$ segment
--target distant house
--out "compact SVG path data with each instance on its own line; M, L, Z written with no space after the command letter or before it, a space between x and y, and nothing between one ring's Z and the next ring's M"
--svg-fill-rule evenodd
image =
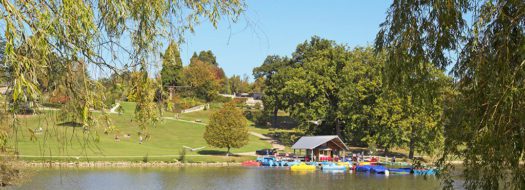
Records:
M345 151L348 151L349 149L341 139L336 135L332 135L328 136L303 136L291 147L294 151L294 153L298 150L300 151L305 150L305 160L324 161L331 161L336 160L345 155Z
M237 97L252 98L258 100L262 99L262 95L263 97L262 93L255 93L251 92L253 93L235 93L234 95Z
M247 97L245 98L250 97L250 94L248 93L237 93L236 96L239 97Z
M227 94L219 94L220 96L230 98L232 99L235 98L235 95Z

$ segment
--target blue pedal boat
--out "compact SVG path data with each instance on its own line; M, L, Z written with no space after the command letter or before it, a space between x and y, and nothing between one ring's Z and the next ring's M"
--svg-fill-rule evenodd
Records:
M329 164L325 165L324 165L320 168L323 170L340 170L344 171L348 168L346 166L338 165L334 163Z

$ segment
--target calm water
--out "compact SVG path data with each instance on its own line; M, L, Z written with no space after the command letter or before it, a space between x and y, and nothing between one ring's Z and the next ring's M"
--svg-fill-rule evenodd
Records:
M86 189L94 189L98 190L107 189L314 189L318 190L325 189L420 189L440 189L440 182L434 177L428 177L405 175L393 175L389 176L358 173L325 173L321 171L309 172L293 172L283 168L257 168L241 167L219 168L207 168L194 167L190 168L146 169L82 169L42 170L35 173L31 180L14 189L73 189L77 190Z

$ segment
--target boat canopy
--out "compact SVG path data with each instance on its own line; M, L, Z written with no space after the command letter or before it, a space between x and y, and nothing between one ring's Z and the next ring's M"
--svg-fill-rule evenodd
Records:
M328 142L332 142L333 143L340 148L344 150L349 150L348 148L340 138L336 135L331 135L329 136L304 136L299 139L292 147L292 149L314 149Z

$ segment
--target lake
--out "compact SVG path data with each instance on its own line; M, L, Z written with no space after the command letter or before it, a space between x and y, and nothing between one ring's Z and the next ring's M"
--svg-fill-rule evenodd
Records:
M339 173L318 171L312 172L293 172L285 168L243 167L187 167L183 168L154 168L140 169L136 168L124 169L43 169L37 172L24 184L13 189L25 189L29 190L40 189L68 189L85 190L94 189L98 190L107 189L317 189L358 189L362 190L369 189L440 189L440 183L438 179L432 176L393 175L387 176L362 173Z

